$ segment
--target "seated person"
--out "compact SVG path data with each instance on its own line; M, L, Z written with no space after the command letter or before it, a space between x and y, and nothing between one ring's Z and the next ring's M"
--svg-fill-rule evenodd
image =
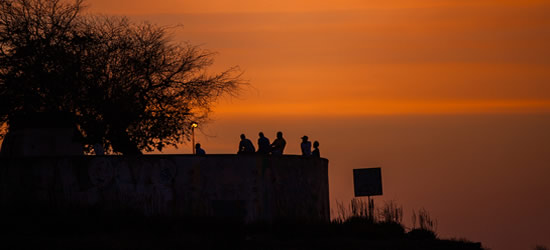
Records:
M305 156L311 156L311 143L312 142L308 141L308 136L304 136L300 139L302 139L301 147L302 155Z
M195 146L195 154L198 155L204 155L206 154L204 149L201 148L201 144L199 143L198 142Z
M320 158L319 143L318 141L315 141L313 145L314 149L312 153L312 156L315 157Z
M269 154L270 150L270 142L268 138L264 136L263 132L260 132L259 135L258 143L258 147L259 147L257 152L263 154Z
M255 148L250 140L246 138L244 134L241 134L240 139L241 137L241 140L239 144L239 147L238 154L245 153L253 153L255 152Z
M271 151L272 155L282 155L285 147L286 145L286 141L284 140L282 132L277 132L277 137L273 142L271 145Z

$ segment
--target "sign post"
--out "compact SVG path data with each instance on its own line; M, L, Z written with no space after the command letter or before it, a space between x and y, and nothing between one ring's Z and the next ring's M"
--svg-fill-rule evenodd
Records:
M373 222L374 218L373 219L374 212L374 202L371 196L383 195L382 188L381 168L364 168L362 169L353 169L354 185L354 189L355 197L362 197L367 196L368 200L368 219Z

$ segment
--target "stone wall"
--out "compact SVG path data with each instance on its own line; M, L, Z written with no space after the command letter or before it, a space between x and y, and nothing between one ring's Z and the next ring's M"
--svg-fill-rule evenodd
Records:
M248 222L261 221L270 221L278 219L329 220L328 160L297 156L221 155L195 156L191 155L148 155L135 157L119 156L28 157L24 158L0 158L0 207L5 208L21 206L48 207L54 209L74 208L79 209L92 209L106 212L126 211L149 216L165 216L190 217L209 216L240 218Z
M0 157L27 156L50 156L73 155L83 155L83 145L77 141L75 137L78 137L75 129L69 128L24 128L8 132L1 144Z
M74 117L71 113L57 112L39 112L37 113L25 113L9 117L9 129L1 144L0 157L25 157L48 156L83 156L82 136L75 124Z

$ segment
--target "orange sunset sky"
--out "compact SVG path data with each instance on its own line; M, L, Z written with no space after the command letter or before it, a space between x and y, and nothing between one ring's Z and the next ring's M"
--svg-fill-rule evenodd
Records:
M472 1L468 0L374 1L249 1L245 0L231 1L214 0L202 1L167 0L150 1L122 0L112 1L94 0L88 2L91 10L107 14L121 14L166 25L183 24L183 28L173 32L176 40L189 41L220 53L216 70L239 64L245 71L245 78L251 81L253 89L244 92L240 99L218 106L218 114L262 114L266 112L282 114L320 114L349 115L419 113L550 112L550 73L548 66L550 55L550 18L548 14L549 1Z
M550 1L534 0L283 0L274 1L259 0L87 0L88 12L110 15L125 15L136 21L148 21L164 25L183 25L172 30L171 38L178 42L188 42L218 52L212 73L237 65L244 71L243 78L250 82L238 97L221 99L214 108L211 122L202 126L198 138L208 153L236 153L239 134L244 133L255 142L260 130L273 140L276 131L283 130L288 143L287 153L298 154L299 137L305 134L321 142L321 154L330 160L331 200L347 201L352 198L351 172L353 168L381 166L383 170L384 196L375 198L377 202L394 200L403 205L408 219L411 210L426 207L439 222L438 232L444 237L465 237L495 249L531 249L536 244L550 245L550 183L550 5ZM191 153L190 144L163 153Z

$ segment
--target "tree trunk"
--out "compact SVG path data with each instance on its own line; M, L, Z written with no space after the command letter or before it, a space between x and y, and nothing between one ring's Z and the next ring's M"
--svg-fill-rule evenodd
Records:
M114 151L122 153L124 155L143 155L141 151L134 142L131 141L129 136L127 132L123 129L118 129L116 133L111 133L111 143Z

